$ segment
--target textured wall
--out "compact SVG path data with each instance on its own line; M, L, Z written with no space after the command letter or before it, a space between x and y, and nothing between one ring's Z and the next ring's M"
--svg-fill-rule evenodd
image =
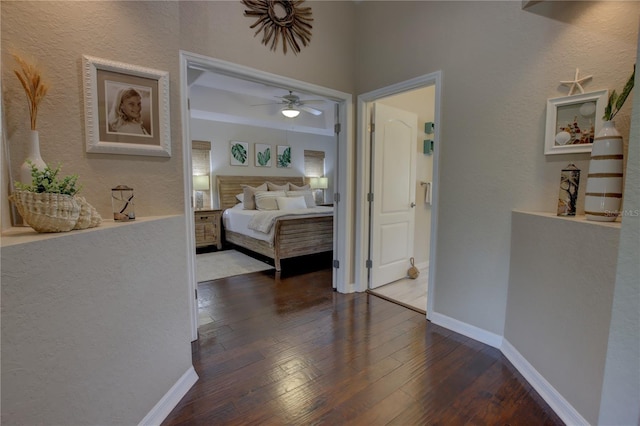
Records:
M54 165L62 162L63 174L78 174L83 188L81 193L106 218L111 216L110 189L120 183L135 188L137 216L146 216L183 213L183 191L178 59L179 28L178 5L174 2L80 2L70 3L60 2L2 2L2 68L4 110L12 173L15 177L24 158L29 116L24 92L12 72L16 65L10 53L16 53L38 63L51 88L41 105L38 121L42 156L47 163ZM170 75L172 158L102 154L86 154L85 149L83 78L81 65L84 54L119 62L167 71ZM3 214L3 229L7 225Z
M190 337L187 294L184 284L186 273L185 264L184 221L182 215L159 220L131 222L93 230L58 234L47 240L7 246L11 240L4 237L1 254L2 270L1 305L2 313L2 424L85 425L136 425L191 366Z
M620 230L619 225L598 223L572 219L558 218L553 214L546 216L513 212L512 223L510 275L508 302L504 338L591 424L597 424L609 332Z
M521 2L358 2L356 6L358 47L356 54L357 94L439 70L443 72L441 129L440 195L434 309L440 313L499 335L503 332L508 282L511 209L555 211L561 169L572 161L586 173L589 154L543 156L546 98L564 96L568 91L558 81L573 78L576 68L595 77L585 86L588 91L606 88L621 88L631 72L636 57L638 2L543 2L527 10L521 10ZM630 105L626 105L616 120L623 133L628 135ZM578 210L582 208L584 189L583 183Z
M353 32L354 23L356 18L352 1L310 1L304 4L312 7L313 17L313 25L311 43L296 55L290 51L285 56L280 49L274 53L261 43L261 34L254 38L255 29L248 28L255 22L255 18L244 16L245 6L239 1L180 1L180 47L188 51L246 66L256 68L260 70L349 93L353 93L353 74L355 39Z
M625 212L622 223L613 305L600 415L598 424L637 424L640 420L640 344L640 264L637 256L640 251L640 96L636 96L633 101L633 110L626 175L626 190L623 208ZM636 78L634 92L640 91L640 75L636 74ZM639 42L637 68L640 68L640 44Z

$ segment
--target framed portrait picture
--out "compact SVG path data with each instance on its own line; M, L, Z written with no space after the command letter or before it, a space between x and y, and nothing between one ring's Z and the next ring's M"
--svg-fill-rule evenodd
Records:
M605 107L608 97L608 90L594 92L558 98L548 99L547 104L545 144L544 155L575 153L586 153L591 152L594 138L600 130Z
M86 152L91 153L101 153L171 157L170 135L169 74L165 72L83 55L85 114L86 140Z
M271 167L272 162L271 159L271 146L267 144L261 144L255 143L255 167Z
M282 168L291 168L291 146L285 146L277 145L277 167Z
M249 145L247 142L231 141L230 144L230 164L234 166L248 166L249 162Z

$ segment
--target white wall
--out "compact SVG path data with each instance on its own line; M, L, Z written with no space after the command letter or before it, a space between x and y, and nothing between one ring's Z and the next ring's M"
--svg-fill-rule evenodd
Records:
M365 2L356 3L358 48L356 57L357 93L363 93L442 69L442 99L439 220L434 301L436 312L501 336L503 332L507 300L511 209L555 211L560 170L571 161L584 171L588 166L588 154L549 156L543 154L546 99L568 94L559 82L573 77L576 68L595 77L585 86L588 91L606 88L622 88L635 64L639 2L543 2L528 10L521 10L521 2ZM629 104L615 120L624 133L628 134Z
M211 159L212 167L212 190L213 208L218 208L218 198L215 186L215 175L279 176L288 176L297 177L304 176L304 149L325 151L325 174L329 179L329 188L332 188L336 154L336 138L325 136L274 129L196 119L191 119L191 134L194 140L206 140L212 143ZM239 141L249 143L249 166L231 166L229 153L230 141ZM271 145L272 159L272 167L255 167L255 147L256 143ZM276 168L276 147L279 145L291 146L292 164L290 168ZM326 189L325 196L328 202L332 202L332 189Z
M82 231L47 235L44 241L33 232L15 229L11 236L3 236L1 255L2 271L1 301L2 305L2 424L117 425L134 425L141 421L191 366L190 334L185 276L185 229L183 216L173 216L163 219L134 221Z
M625 197L623 207L625 214L622 220L612 312L602 395L600 414L598 423L603 425L626 424L638 424L640 418L640 344L640 267L637 256L640 251L640 96L636 95L633 99L633 111L626 171ZM636 74L634 90L637 95L640 88L640 76ZM640 36L636 68L640 70Z
M589 424L597 424L607 348L616 270L620 225L587 221L583 218L558 218L553 212L546 215L514 212L512 218L511 254L508 302L504 337L535 369L558 392L574 407Z

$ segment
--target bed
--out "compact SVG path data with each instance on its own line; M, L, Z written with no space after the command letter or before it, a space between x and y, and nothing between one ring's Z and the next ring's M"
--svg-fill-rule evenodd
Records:
M220 209L224 210L223 217L224 241L266 257L273 260L276 271L281 271L282 260L301 256L333 251L333 207L317 207L304 212L293 211L285 216L275 218L269 234L265 235L247 228L250 217L257 210L246 210L238 205L239 200L235 197L243 192L243 185L257 187L266 182L270 182L275 185L284 185L288 183L301 187L305 185L304 177L248 176L233 176L217 175L216 180L216 186L218 194Z

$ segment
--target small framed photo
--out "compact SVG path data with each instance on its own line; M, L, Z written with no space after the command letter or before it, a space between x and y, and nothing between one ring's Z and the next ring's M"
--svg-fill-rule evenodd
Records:
M85 114L86 138L86 152L91 153L99 153L171 157L170 128L169 79L168 72L83 55Z
M249 162L249 145L247 142L231 141L230 144L230 164L234 166L248 166Z
M277 167L282 168L291 168L291 146L285 146L277 145Z
M586 153L591 152L594 139L601 127L605 107L608 97L608 90L594 92L558 98L548 99L547 104L545 144L544 155L575 153Z
M272 162L271 159L271 146L267 144L261 144L255 143L255 167L271 167Z

